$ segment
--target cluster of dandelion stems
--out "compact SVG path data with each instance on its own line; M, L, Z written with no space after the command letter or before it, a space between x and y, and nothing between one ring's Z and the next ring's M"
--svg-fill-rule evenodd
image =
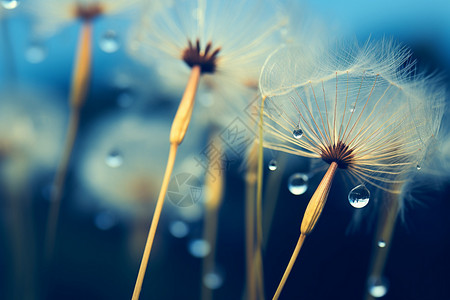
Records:
M173 169L178 148L184 138L190 122L194 106L195 98L201 74L204 73L214 73L216 66L216 59L221 48L212 49L212 42L207 44L204 51L201 50L199 39L194 46L189 39L188 46L181 55L182 59L191 69L191 73L182 98L173 121L170 133L170 147L169 156L162 184L158 198L155 210L150 227L145 247L133 293L132 299L138 299L140 294L141 289L157 228L161 214L170 179Z

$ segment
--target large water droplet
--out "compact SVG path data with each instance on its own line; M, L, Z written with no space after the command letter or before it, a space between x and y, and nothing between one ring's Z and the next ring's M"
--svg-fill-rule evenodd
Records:
M192 256L200 258L202 258L206 256L210 253L211 248L209 243L205 240L201 239L197 239L191 241L188 246L189 252Z
M299 139L303 136L303 130L301 129L297 126L293 131L292 133L294 138Z
M45 59L46 55L46 50L42 44L36 43L31 43L26 50L25 55L26 60L31 63L36 64L41 62Z
M276 160L272 159L269 163L268 168L270 169L268 170L275 171L277 168L277 164Z
M185 222L179 221L175 221L171 223L169 228L170 232L173 236L177 238L181 238L185 237L188 233L189 232L189 228L187 224Z
M10 9L15 9L20 3L20 1L16 0L1 0L1 3L4 8L7 9L12 10Z
M203 282L206 287L213 290L221 287L223 283L223 278L218 272L214 271L213 271L205 274L203 278Z
M117 35L115 31L111 30L107 30L102 36L99 42L100 49L107 53L112 53L116 52L119 48L119 44Z
M291 175L288 180L288 187L290 192L295 195L300 195L305 193L308 187L308 182L309 178L306 174L300 173L296 173L292 175Z
M417 163L416 168L417 170L421 170L421 166L418 164Z
M123 163L123 158L122 154L118 151L116 150L112 150L107 156L105 159L106 164L110 167L112 168L116 168L120 167Z
M363 185L365 184L361 184L354 188L349 192L348 197L349 202L352 206L356 208L360 208L364 207L368 204L370 197L370 191Z
M383 240L379 240L377 243L377 244L379 248L383 248L386 247L386 242Z
M101 230L108 230L115 226L117 222L117 218L116 217L113 213L107 211L105 212L101 212L96 215L94 219L94 222L97 228Z
M368 290L369 294L373 297L378 298L385 296L388 291L388 282L385 278L381 277L382 278L374 277L370 277L368 281Z

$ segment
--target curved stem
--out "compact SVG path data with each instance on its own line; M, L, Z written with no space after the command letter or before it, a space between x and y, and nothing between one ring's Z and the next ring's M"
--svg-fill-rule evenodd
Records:
M80 112L85 100L90 76L92 49L91 41L92 39L92 22L84 22L80 32L77 51L73 70L70 96L69 103L71 106L71 111L68 129L66 135L64 151L57 170L53 183L51 191L51 200L49 216L47 222L45 249L46 260L50 259L53 253L61 200L64 187L64 183L67 171L74 145L79 125Z
M300 230L301 234L290 260L273 298L273 300L277 300L291 271L305 238L314 228L322 212L326 202L338 164L332 161L327 171L309 202L303 217Z
M295 248L289 262L287 267L286 267L285 271L276 291L274 297L273 295L273 300L274 300L278 299L284 286L291 271L295 262L300 251L306 236L305 234L301 234L298 240Z
M194 66L191 71L191 73L184 93L173 121L170 133L170 150L162 185L158 198L155 210L150 227L149 232L141 261L137 279L135 285L132 297L133 300L139 299L143 281L148 263L149 258L156 232L170 179L172 173L178 147L183 140L190 122L194 105L196 92L198 87L199 79L201 74L201 70L199 66Z

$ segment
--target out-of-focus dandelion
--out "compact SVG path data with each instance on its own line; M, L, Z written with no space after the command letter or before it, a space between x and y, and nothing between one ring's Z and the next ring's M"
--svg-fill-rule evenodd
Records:
M31 198L31 192L36 181L50 173L54 168L57 162L55 158L61 149L59 141L63 136L65 113L58 103L60 99L53 94L42 90L21 85L7 88L3 87L0 98L0 183L4 200L2 210L2 219L6 221L8 247L5 248L6 252L10 251L12 258L11 264L12 268L7 291L10 298L29 299L35 299L37 287L36 272L36 249Z
M145 116L127 111L119 113L110 114L97 120L90 129L88 135L81 141L90 147L83 147L78 160L78 177L81 184L81 196L78 197L80 206L93 209L94 211L107 212L115 216L117 220L123 220L131 223L133 232L130 245L130 251L134 256L139 255L141 246L147 232L141 229L145 228L155 203L155 194L158 190L162 180L161 174L164 170L164 158L167 152L167 144L164 140L169 131L167 119L160 115L154 114ZM188 151L182 153L181 160L186 163L183 170L189 169L194 174L197 161L191 157L198 152L201 144L196 135L190 135L190 140L184 145ZM82 201L90 194L89 201Z
M54 245L59 212L60 202L63 192L64 182L75 141L78 129L81 109L84 105L91 73L92 45L92 41L93 21L102 16L120 12L131 5L130 1L103 1L91 0L75 1L71 0L59 1L45 1L43 0L30 2L26 8L34 16L36 21L34 27L36 34L44 36L53 34L71 22L80 20L82 25L79 35L78 47L74 63L69 101L71 111L68 130L66 136L65 147L55 178L51 196L52 200L48 219L46 239L46 257L50 258Z
M269 1L223 1L174 1L165 7L157 1L153 9L143 20L130 43L130 51L137 57L153 64L160 63L161 67L170 71L171 76L177 73L172 70L179 70L189 77L184 94L173 122L170 137L171 147L165 175L150 229L132 299L138 299L167 189L178 147L183 140L191 119L196 94L202 77L203 84L214 91L214 95L219 95L216 109L207 112L217 123L237 108L241 110L245 107L241 92L256 87L258 75L262 62L274 46L272 41L285 21L277 13L276 6Z
M400 193L402 184L424 157L430 138L436 135L442 116L443 91L431 79L415 74L414 64L409 61L409 51L387 40L377 43L368 43L361 48L338 45L331 49L283 48L269 57L262 72L260 84L262 94L266 96L265 126L267 139L265 145L270 148L301 156L320 159L329 164L329 168L307 206L301 225L301 233L293 254L274 297L278 298L300 250L305 238L314 228L326 202L335 173L340 168L361 184L349 194L349 200L356 207L360 207L370 199L370 193L367 187L373 187L394 194Z

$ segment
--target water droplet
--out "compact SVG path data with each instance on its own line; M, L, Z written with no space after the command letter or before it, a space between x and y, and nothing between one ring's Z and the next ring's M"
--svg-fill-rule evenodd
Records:
M116 52L119 48L119 44L117 35L115 31L111 30L107 30L103 35L99 42L100 49L107 53L112 53Z
M38 43L31 43L26 50L25 55L26 60L31 63L36 64L41 62L45 59L46 55L46 50L43 45L42 45Z
M364 207L368 204L370 197L370 191L363 185L365 184L361 184L354 188L349 192L348 197L349 202L352 206L356 208L360 208Z
M189 228L187 224L185 222L179 221L175 221L171 223L169 228L170 232L173 236L177 238L181 238L185 237L188 233L189 232Z
M293 132L293 137L297 139L300 139L303 135L303 130L301 129L297 126L293 131L292 134Z
M101 212L96 215L94 219L95 226L99 229L102 230L108 230L115 226L117 222L117 219L113 213L107 211L105 212Z
M352 103L350 107L350 112L354 113L352 112L354 112L356 107L356 103Z
M268 170L275 171L277 168L277 164L276 160L272 159L269 163L268 168L270 169Z
M122 154L118 151L116 150L112 150L107 156L105 160L106 163L109 167L114 168L120 167L123 163L123 158Z
M211 271L213 272L209 272L204 275L203 282L206 287L213 290L220 288L222 286L223 282L224 281L222 276L217 272L215 271Z
M368 291L371 296L376 298L380 298L384 296L385 296L388 291L388 282L385 278L381 277L382 278L374 277L370 277L368 281Z
M421 166L418 164L417 163L416 168L417 170L421 170Z
M20 1L16 0L1 0L1 3L4 8L10 10L15 9L20 3Z
M378 247L382 248L386 247L386 242L382 240L379 240L377 244L378 246Z
M188 246L189 252L192 256L200 258L206 257L210 252L211 248L209 243L205 240L201 239L198 239L191 241Z
M307 175L302 173L295 173L289 177L288 183L288 187L290 192L295 195L300 195L305 193L308 187L308 181L309 179Z
M134 100L133 96L129 93L124 92L124 93L119 94L116 100L119 107L126 108L130 107L134 102Z

